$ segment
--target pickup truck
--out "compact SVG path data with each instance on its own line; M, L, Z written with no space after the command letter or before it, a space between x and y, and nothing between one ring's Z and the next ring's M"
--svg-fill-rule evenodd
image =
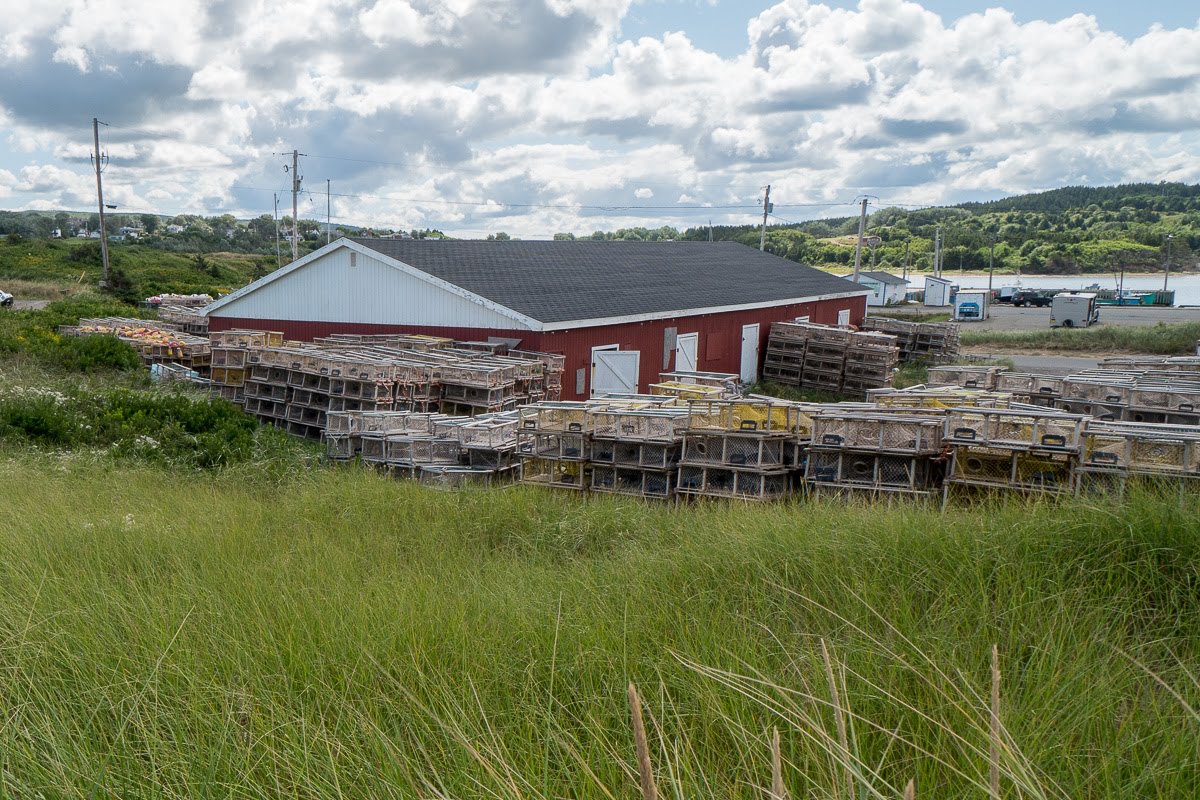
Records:
M0 290L0 307L11 307L14 302L14 297L13 295L2 290Z

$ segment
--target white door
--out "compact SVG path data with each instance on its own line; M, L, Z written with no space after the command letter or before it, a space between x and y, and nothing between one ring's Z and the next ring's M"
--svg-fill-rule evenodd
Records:
M592 350L591 395L595 396L607 393L636 393L638 389L638 380L640 361L640 352L603 348L597 348Z
M698 333L689 333L676 336L676 353L675 372L697 372Z
M740 377L743 382L748 384L756 381L758 376L759 344L760 326L756 323L742 326L740 369Z
M837 326L848 326L850 321L850 309L843 309L838 312Z

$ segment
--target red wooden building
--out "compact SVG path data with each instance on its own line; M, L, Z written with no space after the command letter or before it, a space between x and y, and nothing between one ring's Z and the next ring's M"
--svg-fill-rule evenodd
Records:
M806 317L818 323L857 324L865 314L867 290L847 280L734 243L560 241L421 241L342 238L207 306L211 330L243 328L281 330L288 338L303 340L334 333L420 333L468 340L504 339L521 348L565 354L564 399L578 399L600 391L644 391L664 371L709 371L739 373L747 382L756 379L771 322Z

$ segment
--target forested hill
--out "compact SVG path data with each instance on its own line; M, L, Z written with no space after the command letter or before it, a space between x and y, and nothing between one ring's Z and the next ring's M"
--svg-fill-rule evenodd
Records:
M980 203L964 203L957 206L975 213L1011 211L1033 211L1049 213L1065 213L1075 209L1085 209L1093 205L1105 210L1119 210L1123 207L1146 208L1162 211L1183 212L1200 209L1200 185L1172 183L1137 183L1103 187L1071 186Z
M1108 273L1121 269L1157 272L1166 264L1169 237L1172 269L1196 269L1200 240L1200 185L1149 183L1106 187L1069 187L988 202L914 210L883 208L869 214L867 237L878 237L874 254L877 269L898 270L904 267L906 244L910 268L927 269L931 267L935 228L941 225L945 252L942 265L947 269L987 270L993 235L996 242L994 253L996 270L1059 274ZM852 265L858 217L843 217L767 227L767 246L769 251L796 261L822 266ZM713 239L739 241L757 248L760 234L758 226L713 227ZM682 239L707 240L708 227L685 230ZM869 264L871 252L864 249L864 264Z

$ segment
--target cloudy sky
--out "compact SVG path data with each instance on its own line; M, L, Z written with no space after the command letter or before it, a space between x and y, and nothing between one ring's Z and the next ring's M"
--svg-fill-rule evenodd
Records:
M408 229L434 227L463 237L502 231L529 238L620 227L752 223L764 184L770 184L778 221L850 215L854 197L871 193L882 203L933 204L992 198L1062 185L1172 180L1200 183L1200 9L1182 0L1008 0L1002 5L958 0L824 0L42 0L6 0L0 39L0 208L95 208L95 181L90 171L91 117L102 120L106 199L127 212L271 214L274 194L290 187L282 153L303 152L301 216L324 218L326 181L332 186L333 220Z

